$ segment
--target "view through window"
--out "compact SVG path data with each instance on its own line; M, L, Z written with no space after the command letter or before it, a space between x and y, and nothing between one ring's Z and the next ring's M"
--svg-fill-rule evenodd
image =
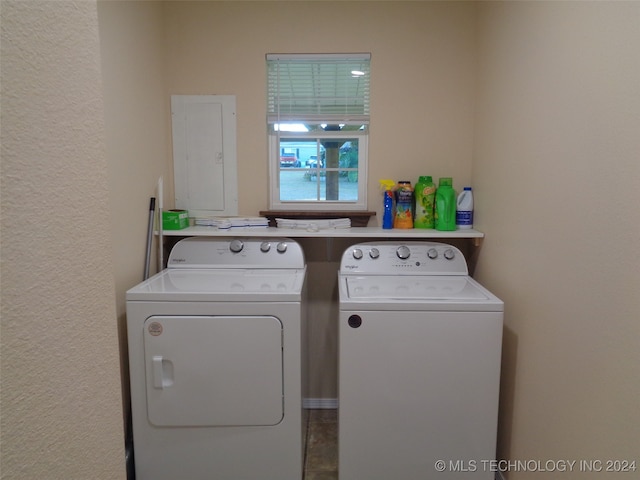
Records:
M281 199L285 201L326 201L326 200L355 202L358 198L358 166L359 138L341 138L305 139L289 138L280 136L280 171L279 175Z

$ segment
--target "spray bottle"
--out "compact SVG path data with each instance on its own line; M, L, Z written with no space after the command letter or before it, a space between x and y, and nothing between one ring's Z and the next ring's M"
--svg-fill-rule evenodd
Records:
M394 220L394 213L393 208L394 194L393 190L395 186L395 181L387 179L382 179L384 180L379 180L380 186L384 193L384 200L383 205L384 209L383 214L382 229L392 229Z

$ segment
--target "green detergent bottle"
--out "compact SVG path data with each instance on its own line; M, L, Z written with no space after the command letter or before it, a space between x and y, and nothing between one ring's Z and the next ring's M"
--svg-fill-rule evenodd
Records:
M436 191L435 198L435 226L436 230L445 231L456 231L456 197L455 192L452 186L452 177L441 177L439 180L439 185Z
M434 184L431 176L420 176L414 190L415 200L415 209L414 228L422 228L433 229L435 225L434 215L436 186Z

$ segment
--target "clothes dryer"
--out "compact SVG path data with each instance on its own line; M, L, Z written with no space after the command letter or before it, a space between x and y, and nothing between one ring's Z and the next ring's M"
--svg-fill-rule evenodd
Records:
M137 480L227 480L302 479L306 421L302 404L306 367L306 269L303 252L299 244L287 238L225 238L195 237L179 241L171 251L166 269L128 291L126 297L135 467Z
M385 480L446 479L493 480L490 461L495 458L503 317L503 302L469 276L464 256L457 248L445 244L426 242L405 243L381 242L356 244L343 253L339 274L339 474L341 480Z

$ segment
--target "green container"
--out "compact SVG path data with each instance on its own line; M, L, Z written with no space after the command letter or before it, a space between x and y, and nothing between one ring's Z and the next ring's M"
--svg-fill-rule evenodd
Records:
M162 225L164 230L178 230L183 229L189 226L188 211L184 210L171 210L167 211L162 211Z
M415 200L415 209L414 228L418 228L433 229L435 226L435 220L434 216L435 210L435 198L436 188L431 176L420 176L414 190Z
M452 185L452 177L443 177L439 179L439 185L436 191L435 198L435 226L436 230L445 231L456 231L456 195Z

